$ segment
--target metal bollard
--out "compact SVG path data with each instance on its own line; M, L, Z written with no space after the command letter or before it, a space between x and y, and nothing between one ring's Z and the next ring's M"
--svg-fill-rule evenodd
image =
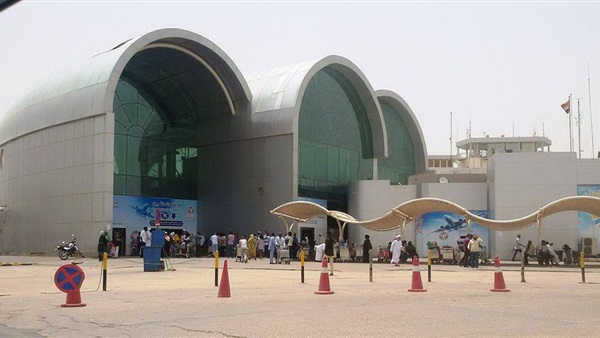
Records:
M372 261L373 261L371 256L372 252L372 250L369 250L369 281L372 282L373 282L373 270Z
M301 283L304 283L304 271L305 265L304 254L304 250L301 250L300 254L301 270Z
M428 282L431 282L431 270L432 262L431 257L431 253L428 249L428 261L427 259L428 267Z
M218 251L216 251L214 252L215 262L215 286L218 287L218 259L219 255Z
M585 280L585 264L584 255L583 251L581 252L580 253L580 261L582 277L582 283L586 283Z
M104 252L103 255L103 261L102 265L103 275L103 291L106 291L107 283L107 265L108 257L106 252Z

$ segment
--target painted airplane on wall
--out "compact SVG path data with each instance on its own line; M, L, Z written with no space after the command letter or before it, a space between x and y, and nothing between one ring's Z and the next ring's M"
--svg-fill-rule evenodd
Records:
M147 210L150 206L149 204L145 204L141 207L136 206L138 205L130 205L131 208L139 215L146 218L154 218L154 215Z
M432 232L432 233L436 233L445 231L449 232L454 231L456 231L466 227L466 220L464 219L459 219L459 220L455 222L449 215L444 215L444 220L445 220L447 224L445 225L440 226L440 228Z

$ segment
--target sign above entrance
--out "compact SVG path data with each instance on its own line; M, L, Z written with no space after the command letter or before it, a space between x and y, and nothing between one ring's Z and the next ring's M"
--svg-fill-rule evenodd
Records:
M196 229L197 217L197 201L193 200L188 200L164 198L142 197L132 196L114 195L113 208L113 222L116 224L121 224L129 227L133 226L141 228L145 226L149 226L153 227L160 223L161 228L184 228L188 230Z

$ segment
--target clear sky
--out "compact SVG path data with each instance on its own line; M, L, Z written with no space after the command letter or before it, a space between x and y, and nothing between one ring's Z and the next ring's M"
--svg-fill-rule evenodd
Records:
M594 151L600 151L600 3L547 2L496 2L492 3L456 2L292 2L108 1L24 1L0 13L0 115L46 75L109 49L128 39L160 28L181 28L195 32L213 41L229 55L245 76L268 68L314 59L333 54L348 58L363 71L374 89L390 89L405 99L412 108L423 130L429 154L448 154L450 150L450 112L453 112L452 134L455 142L465 138L470 120L473 137L511 135L520 136L545 135L553 141L552 151L569 151L568 115L559 107L572 92L577 113L576 98L581 98L583 157L592 157L591 122L595 128ZM591 121L588 90L588 62L590 67L593 117ZM573 135L576 150L578 143L575 121Z

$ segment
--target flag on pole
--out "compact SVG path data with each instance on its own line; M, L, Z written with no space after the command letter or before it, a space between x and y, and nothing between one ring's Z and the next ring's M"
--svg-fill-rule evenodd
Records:
M568 114L570 113L570 97L565 103L561 104L561 108Z

